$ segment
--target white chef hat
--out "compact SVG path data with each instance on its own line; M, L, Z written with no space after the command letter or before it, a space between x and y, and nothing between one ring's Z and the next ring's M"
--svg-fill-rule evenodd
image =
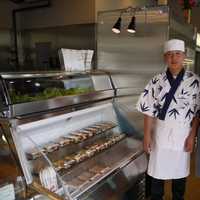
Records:
M183 40L177 39L172 39L167 41L166 41L164 45L164 53L168 52L169 51L180 51L185 52L185 42Z

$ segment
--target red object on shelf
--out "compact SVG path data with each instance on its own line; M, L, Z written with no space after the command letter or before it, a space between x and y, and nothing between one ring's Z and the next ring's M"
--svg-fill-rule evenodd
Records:
M182 9L191 9L191 8L196 6L197 4L197 0L178 0L179 4L184 8Z
M188 23L192 22L191 21L191 9L184 9L183 13L184 15L185 21Z

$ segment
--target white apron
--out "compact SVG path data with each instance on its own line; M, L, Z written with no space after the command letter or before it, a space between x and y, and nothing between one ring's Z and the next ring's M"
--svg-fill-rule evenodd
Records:
M182 121L170 120L164 121L157 119L156 121L155 132L154 130L152 149L150 153L150 157L149 162L148 169L147 173L151 176L158 179L177 179L186 177L189 175L190 167L190 153L185 152L184 148L185 140L189 134L190 128L189 124Z

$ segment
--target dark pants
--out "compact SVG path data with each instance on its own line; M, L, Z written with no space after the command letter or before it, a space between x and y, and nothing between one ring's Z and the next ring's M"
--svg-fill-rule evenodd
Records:
M180 179L173 179L172 182L172 192L173 200L184 200L185 187L186 183L186 178L182 178ZM163 200L164 192L164 180L163 180L152 178L151 183L151 200Z

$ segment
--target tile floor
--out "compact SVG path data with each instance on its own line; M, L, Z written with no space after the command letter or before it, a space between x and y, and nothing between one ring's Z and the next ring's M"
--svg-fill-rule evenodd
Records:
M196 177L195 174L195 156L196 155L192 154L191 167L191 173L187 180L186 192L185 196L185 200L200 200L200 177ZM165 199L163 200L172 200L171 191L170 193L171 186L171 182L166 182L165 187Z

